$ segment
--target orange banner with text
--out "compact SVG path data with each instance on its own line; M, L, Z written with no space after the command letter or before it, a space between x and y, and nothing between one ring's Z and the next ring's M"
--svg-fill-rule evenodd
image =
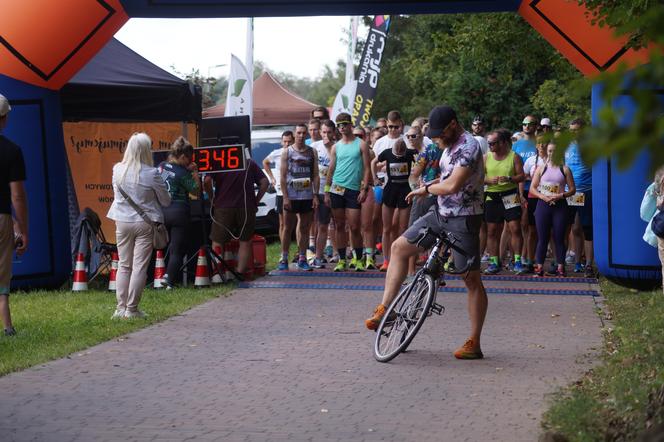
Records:
M113 200L112 177L112 169L114 164L122 160L127 141L134 132L145 132L152 138L153 150L167 150L178 136L183 135L195 146L197 142L197 127L194 123L185 124L178 122L150 123L74 122L63 122L65 145L79 208L89 207L98 214L102 222L102 230L109 243L115 243L115 225L106 215Z

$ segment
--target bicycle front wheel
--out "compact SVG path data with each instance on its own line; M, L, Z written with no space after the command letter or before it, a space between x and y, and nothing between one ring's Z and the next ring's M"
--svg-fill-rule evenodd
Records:
M378 328L374 348L374 356L378 362L388 362L406 349L419 330L427 316L433 302L436 287L433 279L429 274L420 273L412 283L403 288L388 308Z

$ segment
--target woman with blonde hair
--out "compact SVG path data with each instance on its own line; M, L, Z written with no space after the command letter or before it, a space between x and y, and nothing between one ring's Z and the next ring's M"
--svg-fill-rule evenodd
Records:
M146 316L138 307L147 277L146 273L153 251L153 223L164 223L164 218L161 207L170 205L171 199L165 183L157 169L153 167L151 140L146 133L134 133L128 142L122 161L114 165L112 182L114 191L114 201L106 217L116 222L116 239L119 256L119 262L116 283L117 308L111 319L126 318L141 318ZM152 223L145 222L143 215L147 216Z

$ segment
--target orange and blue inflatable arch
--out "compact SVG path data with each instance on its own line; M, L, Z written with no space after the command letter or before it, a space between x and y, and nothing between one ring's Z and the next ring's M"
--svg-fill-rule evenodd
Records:
M63 2L48 0L32 0L25 2L4 2L0 22L0 92L9 98L13 108L5 134L22 147L27 163L31 242L31 249L14 267L16 285L47 287L60 286L70 274L69 225L67 213L66 166L58 91L102 48L130 17L232 17L460 13L517 11L584 74L589 76L614 67L621 62L642 63L645 55L625 47L625 41L615 39L609 30L596 28L589 23L584 9L575 3L564 0L445 1L391 1L360 0L349 2L331 2L324 0L198 0L194 2L183 0L70 0ZM618 172L609 161L594 165L593 194L595 202L595 233L596 258L602 274L628 280L651 280L659 277L659 262L655 252L640 239L645 225L639 219L639 210L634 201L639 200L647 183L645 179L649 159L643 157L628 171ZM592 107L595 113L600 104L594 91ZM628 98L621 106L630 106Z

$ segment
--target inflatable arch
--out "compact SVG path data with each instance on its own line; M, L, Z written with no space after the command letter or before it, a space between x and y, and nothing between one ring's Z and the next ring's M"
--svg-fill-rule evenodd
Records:
M179 0L70 0L66 2L47 0L32 0L28 2L4 2L0 22L0 93L8 97L13 107L5 134L23 148L27 163L31 248L14 266L14 284L19 286L52 287L61 285L68 277L70 269L66 184L66 159L62 131L58 90L102 48L130 17L225 17L441 13L517 11L586 76L612 69L618 62L643 63L646 55L626 48L624 41L614 39L610 30L594 27L587 20L584 8L565 0L526 0L478 1L358 0L350 2L283 0L201 0L194 2ZM640 239L646 224L640 221L637 203L647 184L644 171L648 169L648 159L643 155L632 169L618 172L609 160L594 165L593 185L596 257L601 272L607 276L629 280L651 280L660 277L657 253ZM597 88L593 94L593 113L597 112L600 102ZM615 106L632 106L627 97Z

